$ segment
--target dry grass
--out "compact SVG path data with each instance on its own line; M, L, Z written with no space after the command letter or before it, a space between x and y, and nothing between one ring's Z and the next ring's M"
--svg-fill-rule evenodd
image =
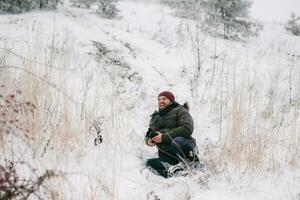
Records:
M80 66L72 65L77 62L69 58L74 56L75 52L64 50L70 47L72 41L65 41L58 44L54 47L48 44L40 38L36 38L31 42L19 48L7 46L1 46L0 53L0 86L1 84L0 93L2 97L0 100L0 104L5 106L10 105L13 109L0 110L6 113L5 117L0 118L1 121L19 120L5 127L1 125L0 129L1 133L0 144L2 148L0 150L1 158L0 163L4 158L20 161L25 160L40 170L48 169L69 170L67 163L70 159L70 155L76 156L80 155L80 148L72 154L70 154L76 145L84 142L83 138L84 134L87 130L85 126L87 119L78 120L80 111L77 100L81 98L79 91L71 85L74 77L78 75ZM53 188L51 194L54 199L64 199L62 196L57 194L59 188L53 187L49 183L49 188ZM76 70L67 70L75 67L79 68ZM77 92L74 95L73 88ZM32 112L31 109L32 104L34 108ZM5 101L12 101L6 104ZM86 110L91 109L87 106ZM3 133L9 131L4 135Z
M234 165L240 172L253 173L259 171L277 173L284 169L288 166L292 168L299 166L299 143L300 137L297 133L299 130L299 107L295 106L291 106L288 112L282 112L282 110L276 106L275 98L270 98L264 103L263 93L259 93L259 89L254 87L250 94L241 87L234 93L234 95L231 100L232 105L228 107L231 107L229 118L226 119L228 125L227 132L221 152L221 158ZM252 97L251 102L247 100L248 95ZM273 92L278 88L272 88Z
M18 90L22 91L22 99L33 102L36 107L33 117L17 115L27 122L32 138L31 140L20 140L16 146L20 146L13 151L18 153L18 158L24 158L42 168L58 169L64 172L79 172L85 174L80 176L91 179L91 192L96 189L103 188L104 180L111 180L104 184L110 192L113 200L118 198L119 181L118 176L122 158L122 153L128 144L128 139L126 134L119 130L126 125L125 114L117 115L116 113L128 108L133 109L132 105L136 105L136 100L126 101L126 108L118 102L114 101L112 97L117 97L123 100L128 98L130 91L138 95L141 82L141 77L122 61L122 65L113 72L105 72L104 67L110 68L100 63L97 67L95 62L90 66L86 63L80 63L79 59L86 60L85 54L78 56L72 42L67 39L70 37L56 38L54 43L38 36L31 42L19 48L7 46L0 50L0 68L1 72L0 85L6 83L3 89L8 94L12 91ZM100 116L103 118L101 126L102 131L103 143L95 148L94 141L96 134L89 132L91 122ZM67 179L61 182L53 182L61 187L50 185L52 189L51 194L54 198L61 199L69 198L72 194L60 195L60 188L69 184ZM8 152L9 144L6 140L3 144L2 152L6 152L5 157L10 158L13 154ZM105 169L105 177L98 180L94 178L95 174L100 174ZM111 79L116 81L111 85ZM130 84L129 92L126 87ZM79 188L84 192L85 188ZM80 186L70 186L75 188ZM123 63L125 67L124 73Z

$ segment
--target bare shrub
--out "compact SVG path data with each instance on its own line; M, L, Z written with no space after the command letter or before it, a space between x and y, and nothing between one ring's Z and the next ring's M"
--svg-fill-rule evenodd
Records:
M129 98L129 96L135 95L141 97L142 93L140 89L143 82L143 80L139 72L133 70L131 66L121 57L113 51L108 48L103 44L101 42L93 41L93 45L94 45L97 51L96 56L97 61L100 67L108 74L111 81L114 87L113 90L113 96L121 100L122 99L122 109L131 110L135 108L136 104L135 99Z
M4 165L0 164L0 199L29 199L32 195L39 199L44 199L41 197L46 195L48 190L44 190L44 194L41 195L40 192L42 188L46 188L45 181L53 177L58 176L53 172L55 171L47 170L41 175L36 174L36 169L30 167L26 162L17 162L9 160L6 160ZM32 177L30 178L26 178L21 175L17 172L17 167L25 168L31 173Z
M0 130L0 142L3 142L5 135L13 134L16 136L25 138L33 140L32 130L31 129L34 118L35 111L37 106L30 100L25 100L20 90L13 92L5 92L5 85L1 85L0 96L0 125L1 123Z

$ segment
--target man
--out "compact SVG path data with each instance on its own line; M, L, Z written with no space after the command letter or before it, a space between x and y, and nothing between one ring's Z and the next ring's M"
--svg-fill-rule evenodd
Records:
M170 91L163 91L158 96L158 111L156 111L151 115L151 119L149 125L149 129L145 138L145 142L149 147L157 146L159 158L147 159L145 163L150 170L166 178L173 176L178 171L184 170L186 166L199 161L195 153L196 147L196 141L192 136L194 125L193 120L188 110L187 103L184 107L175 101L175 97Z

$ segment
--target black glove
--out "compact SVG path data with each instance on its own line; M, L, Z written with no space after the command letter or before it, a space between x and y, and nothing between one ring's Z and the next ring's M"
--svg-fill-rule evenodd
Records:
M146 137L152 139L154 137L158 135L158 133L150 128L149 128L147 132L146 133Z

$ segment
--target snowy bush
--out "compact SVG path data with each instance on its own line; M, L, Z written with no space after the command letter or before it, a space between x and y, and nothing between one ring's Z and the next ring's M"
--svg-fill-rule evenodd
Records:
M113 83L114 87L114 96L121 100L123 105L122 104L122 109L131 110L137 105L134 100L130 100L129 96L133 95L140 96L141 94L140 88L143 80L139 72L133 71L131 66L127 63L120 57L111 50L110 50L103 44L101 42L93 41L93 45L94 45L97 51L96 57L99 64L108 74Z
M21 0L23 1L15 0L0 0L0 10L3 11L13 13L21 13L34 9L45 9L43 8L50 9L54 9L60 1L61 0Z
M116 17L119 10L116 7L114 3L118 1L119 0L71 0L73 6L78 7L90 8L93 4L97 5L97 9L96 11L98 15L104 18L106 18L111 19Z
M71 0L71 1L73 4L73 6L80 7L90 8L97 0Z
M300 17L295 15L295 14L293 11L290 16L290 18L285 26L285 29L293 34L293 35L300 36Z
M61 0L35 0L37 3L39 7L37 8L44 9L55 9L57 6L59 2L60 4Z
M117 2L117 0L98 0L97 3L98 7L97 10L97 14L102 17L110 19L114 18L118 15L117 14L119 11L116 7L114 3L115 2Z

